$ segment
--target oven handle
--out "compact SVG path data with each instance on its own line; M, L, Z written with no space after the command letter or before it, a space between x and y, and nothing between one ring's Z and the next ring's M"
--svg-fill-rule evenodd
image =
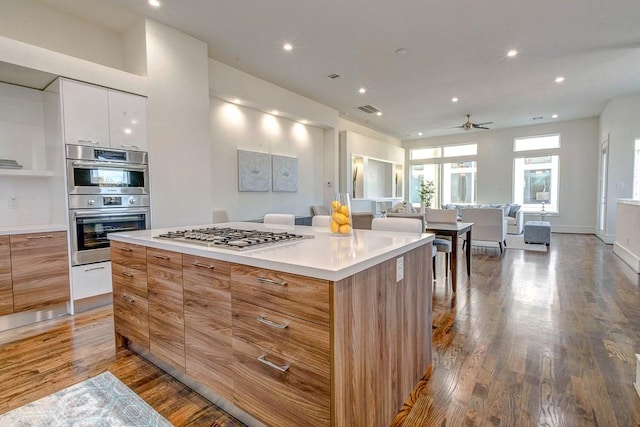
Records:
M124 216L133 214L144 213L148 214L150 210L146 209L128 209L124 210L119 208L117 211L101 209L97 210L75 211L74 214L74 218L92 217L97 215L104 214L108 214L111 216Z
M94 162L78 161L73 161L73 166L79 166L94 167L98 166L102 167L113 168L128 170L141 170L143 171L147 169L147 165L138 165L118 163L102 162L98 161Z

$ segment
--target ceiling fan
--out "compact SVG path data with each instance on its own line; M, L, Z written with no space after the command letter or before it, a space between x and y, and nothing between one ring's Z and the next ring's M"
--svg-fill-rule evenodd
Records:
M460 126L456 126L456 128L461 128L466 131L468 131L474 129L490 129L484 125L488 125L494 123L492 122L476 123L472 123L470 120L470 115L472 114L467 114L466 117L467 117L467 121L461 125Z

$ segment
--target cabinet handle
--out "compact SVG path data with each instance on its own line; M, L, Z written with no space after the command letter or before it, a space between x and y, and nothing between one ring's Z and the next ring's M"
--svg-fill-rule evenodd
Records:
M288 363L283 366L280 366L271 362L267 360L266 361L265 355L262 355L257 358L257 360L264 364L281 372L284 372L288 370L290 365Z
M287 286L287 282L285 281L278 281L263 277L257 277L257 280L263 283L273 284L281 286Z
M118 247L118 249L123 250L121 251L132 252L132 249L127 247L120 247L122 246Z
M122 295L122 299L126 301L126 302L131 304L135 304L135 299L132 298L126 295Z
M121 148L132 148L139 149L140 147L136 145L133 145L121 144Z
M134 276L130 273L126 272L122 271L124 272L121 272L121 275L128 278L132 278Z
M214 270L214 265L208 265L202 264L198 262L193 262L192 265L199 268L204 268L212 270Z
M88 268L83 271L87 272L97 270L103 270L106 268L103 266L99 267L96 267Z
M78 139L78 142L81 143L87 143L96 144L96 145L100 144L99 141L94 140L82 139Z
M267 319L263 316L262 315L257 317L257 321L258 321L266 325L274 327L280 329L286 329L288 326L288 324L281 324Z
M39 236L28 236L27 238L28 240L43 239L49 239L53 237L52 235L43 235Z
M167 260L167 261L171 259L169 258L171 257L159 255L154 255L153 254L154 258L160 259Z

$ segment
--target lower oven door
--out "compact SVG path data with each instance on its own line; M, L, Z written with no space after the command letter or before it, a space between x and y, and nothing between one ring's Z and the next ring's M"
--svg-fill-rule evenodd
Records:
M73 266L110 260L108 233L128 231L144 230L150 228L149 208L114 208L110 209L76 210L70 210L71 238L71 260Z

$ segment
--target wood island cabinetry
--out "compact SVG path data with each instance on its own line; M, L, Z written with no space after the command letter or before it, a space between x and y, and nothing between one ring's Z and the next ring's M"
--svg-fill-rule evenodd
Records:
M0 315L4 315L13 313L13 292L11 274L10 240L9 236L0 236Z
M167 370L249 425L258 421L270 426L387 426L431 362L431 242L413 247L332 280L217 259L214 253L202 251L210 256L181 253L181 247L138 238L137 245L111 237L116 346L132 344L133 350L149 351L149 359L166 363ZM402 274L398 273L398 265L402 265Z

